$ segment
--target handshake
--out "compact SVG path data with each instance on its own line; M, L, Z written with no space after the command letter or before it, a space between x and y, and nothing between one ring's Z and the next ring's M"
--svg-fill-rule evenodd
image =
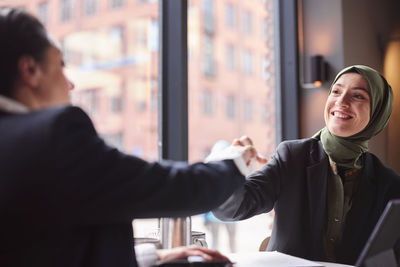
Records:
M267 159L259 153L257 151L253 144L252 140L247 136L243 136L234 140L229 146L229 143L225 141L219 141L215 144L210 153L205 160L206 163L212 161L224 160L228 159L232 159L242 173L242 174L247 175L252 171L252 167L253 163L257 162L261 164L267 163Z

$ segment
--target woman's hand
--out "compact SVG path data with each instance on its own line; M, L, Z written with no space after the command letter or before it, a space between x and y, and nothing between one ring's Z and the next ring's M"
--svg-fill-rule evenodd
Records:
M242 153L242 157L246 163L247 167L248 166L250 165L252 160L256 160L258 163L263 164L267 163L267 159L259 153L257 151L253 145L253 143L251 139L247 136L243 136L238 139L234 139L231 145L234 147L244 147L244 151Z
M178 259L185 259L191 256L198 256L202 257L206 261L230 261L228 258L216 250L212 250L207 248L192 245L190 246L178 247L170 249L161 249L157 251L158 260L163 261L170 261Z

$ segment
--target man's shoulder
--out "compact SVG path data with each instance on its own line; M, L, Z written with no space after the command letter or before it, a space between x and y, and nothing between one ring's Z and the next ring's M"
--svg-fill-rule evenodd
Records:
M81 109L81 108L69 105L67 106L62 106L52 107L35 111L30 113L30 116L39 119L52 121L53 120L57 120L61 118L65 119L66 118L76 118L74 117L88 118L87 114Z

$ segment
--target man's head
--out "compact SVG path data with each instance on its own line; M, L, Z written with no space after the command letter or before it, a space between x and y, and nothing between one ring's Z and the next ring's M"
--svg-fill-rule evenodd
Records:
M61 52L54 42L50 39L44 27L36 18L22 10L6 8L8 9L0 9L0 44L0 51L2 60L0 62L0 73L1 81L0 94L4 96L16 99L32 109L37 109L56 105L69 103L69 91L73 86L64 75L63 70L64 64Z

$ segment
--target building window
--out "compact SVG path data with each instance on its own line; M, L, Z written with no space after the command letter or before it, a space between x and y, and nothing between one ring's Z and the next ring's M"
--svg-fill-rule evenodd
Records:
M252 16L251 12L247 11L244 11L242 17L242 24L243 32L250 35L252 32Z
M203 92L202 100L203 104L203 113L207 115L213 115L214 113L214 97L212 92L208 91L209 92Z
M232 96L228 96L226 99L226 117L231 119L235 118L236 114L236 101L234 97Z
M60 8L60 12L61 16L60 15L61 22L66 22L71 20L72 19L73 9L73 4L72 0L61 0Z
M93 116L97 115L99 107L98 108L99 102L98 91L97 87L96 89L87 89L82 91L81 100L81 105L86 112L91 116Z
M235 10L233 4L229 3L225 6L225 22L228 28L234 28L235 26Z
M204 18L203 16L204 21L203 25L204 29L205 32L209 34L213 34L215 30L214 20L213 11L213 0L203 0L203 6Z
M138 100L136 103L136 107L139 112L144 112L146 109L147 108L147 104L145 100Z
M90 16L96 14L97 12L98 4L98 0L84 0L84 13L86 16Z
M124 6L125 4L125 0L111 0L111 8L114 9L120 8Z
M228 44L226 47L226 58L225 60L227 69L232 70L236 69L235 68L235 48L232 44Z
M204 41L204 59L203 66L204 74L207 76L211 77L215 77L216 73L215 61L214 56L214 45L213 40L210 36L206 35L205 34Z
M47 25L48 23L48 13L49 15L48 6L48 2L43 2L38 5L38 17L41 22L43 25Z
M152 78L150 82L151 91L150 108L152 111L156 111L158 107L158 82L156 78Z
M252 75L253 73L253 56L251 51L245 50L242 54L242 69L245 74Z
M122 96L112 96L111 99L111 112L114 113L121 113L123 109L123 101Z
M245 100L244 107L244 117L245 121L247 121L249 122L253 120L253 104L251 100L247 100L246 102Z
M268 57L264 57L262 61L262 67L261 65L262 70L261 71L263 80L266 81L271 77L271 69L270 71L271 65L271 61Z
M112 26L109 31L109 35L110 39L115 46L115 47L119 47L120 52L123 56L125 53L126 48L125 45L124 34L124 30L123 26Z
M271 112L268 107L267 109L267 104L261 106L261 110L262 122L265 124L269 124L273 123L271 121L272 116L271 118Z
M159 45L159 33L158 20L152 18L150 24L147 41L149 50L153 52L158 51Z
M264 42L266 42L268 40L269 30L269 22L267 18L263 18L262 21L262 31L261 35Z
M147 47L147 25L145 24L138 24L138 26L136 30L136 42L138 46L143 47Z

